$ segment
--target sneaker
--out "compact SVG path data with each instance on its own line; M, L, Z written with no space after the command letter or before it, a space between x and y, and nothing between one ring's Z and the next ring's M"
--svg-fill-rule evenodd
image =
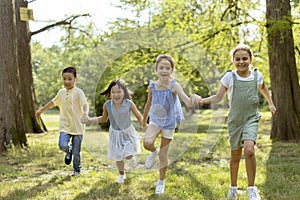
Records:
M117 183L121 184L122 182L123 184L126 178L126 174L122 174L124 175L120 175L116 182Z
M237 186L230 186L229 190L227 195L228 199L233 200L237 200Z
M80 171L74 171L72 175L73 176L78 176L80 173Z
M147 157L145 162L145 166L148 170L149 169L154 165L156 157L157 157L158 152L158 148L156 146L156 151L150 153Z
M159 195L164 193L164 186L165 188L164 182L158 182L156 186L155 193L155 194Z
M251 186L253 187L248 187L248 199L251 200L259 200L261 199L257 189L255 186Z
M70 152L71 153L67 153L65 156L65 164L68 165L72 162L72 153Z

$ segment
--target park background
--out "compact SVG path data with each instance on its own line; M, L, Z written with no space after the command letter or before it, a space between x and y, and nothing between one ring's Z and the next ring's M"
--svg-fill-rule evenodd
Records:
M158 198L152 194L157 173L154 169L145 173L142 167L146 151L142 154L139 163L142 169L132 170L127 184L120 186L113 184L116 172L112 164L105 159L106 148L99 141L107 142L105 135L108 124L88 127L83 155L85 172L73 181L62 161L63 154L57 148L57 108L46 114L39 120L33 115L36 109L50 100L62 86L61 71L64 67L72 65L78 69L79 80L77 86L84 90L91 106L90 115L100 115L105 98L98 95L113 78L122 77L133 92L133 99L142 113L146 98L149 80L155 79L153 65L157 55L163 53L171 54L176 59L176 79L181 83L188 94L196 93L204 97L215 93L219 85L218 81L223 73L232 68L229 52L236 44L245 43L251 46L255 54L253 66L263 72L265 83L272 92L273 100L279 112L273 117L269 114L267 104L261 96L260 110L263 114L257 151L258 167L257 184L262 193L263 199L298 199L299 173L300 104L299 73L299 1L257 1L253 0L203 1L157 1L151 0L113 1L118 10L123 10L127 13L113 18L104 25L97 24L92 14L85 12L67 13L59 18L49 18L41 28L37 28L33 23L40 24L38 17L34 22L20 21L18 7L29 7L44 0L21 1L1 0L1 67L1 99L0 114L2 122L0 126L1 158L1 198L6 199L145 199ZM227 103L225 98L220 104L185 111L186 119L179 128L177 135L178 141L174 140L165 194L161 199L225 199L229 183L229 156L226 126ZM243 193L246 189L244 165L240 166L240 198L246 197ZM53 33L59 35L59 40L51 44L39 41L38 36L43 34L50 41ZM102 7L99 2L95 7Z

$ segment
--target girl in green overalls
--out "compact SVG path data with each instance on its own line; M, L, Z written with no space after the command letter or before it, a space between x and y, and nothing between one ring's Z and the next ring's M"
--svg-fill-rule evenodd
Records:
M252 70L251 67L253 57L253 53L250 47L244 44L240 44L233 49L232 54L232 60L237 70L232 71L230 70L225 73L221 80L222 85L216 94L206 98L202 98L194 93L192 96L193 102L200 105L219 102L222 100L227 91L230 108L228 118L228 130L231 150L230 169L231 185L229 189L228 196L229 199L237 199L237 181L239 165L242 153L242 148L244 148L244 153L246 164L246 168L248 180L248 198L251 200L260 200L260 196L256 187L254 186L256 170L256 161L254 147L257 138L258 124L261 116L258 111L258 89L259 89L268 102L271 113L274 114L276 109L269 94L268 90L264 83L262 74L256 69Z

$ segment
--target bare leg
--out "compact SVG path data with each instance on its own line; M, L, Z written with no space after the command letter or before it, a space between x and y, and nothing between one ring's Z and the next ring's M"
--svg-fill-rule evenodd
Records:
M154 144L157 137L157 136L161 130L157 127L151 124L150 124L147 129L145 135L143 143L144 148L149 151L153 152L156 151Z
M245 140L244 143L244 149L245 161L247 174L248 180L248 186L254 186L256 171L256 160L254 148L254 142L250 140Z
M237 180L239 167L239 163L241 158L242 150L242 148L239 148L241 149L231 151L230 168L231 185L232 186L237 186Z
M160 176L160 180L164 180L167 169L168 163L168 152L170 144L172 140L171 139L167 139L163 137L161 137L161 142L159 154L159 161L160 159L159 168Z
M116 164L120 175L124 175L125 171L124 170L124 161L116 161Z

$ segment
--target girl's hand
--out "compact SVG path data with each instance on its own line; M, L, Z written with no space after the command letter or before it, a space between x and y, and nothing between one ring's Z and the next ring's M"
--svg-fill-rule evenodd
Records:
M191 96L191 100L194 105L198 105L201 104L201 98L202 100L201 96L200 96L196 94L192 94Z
M148 124L146 123L142 125L142 130L145 131L146 131L146 130L148 126Z
M275 106L272 104L270 105L269 106L270 110L272 114L275 114L276 110L277 110Z

